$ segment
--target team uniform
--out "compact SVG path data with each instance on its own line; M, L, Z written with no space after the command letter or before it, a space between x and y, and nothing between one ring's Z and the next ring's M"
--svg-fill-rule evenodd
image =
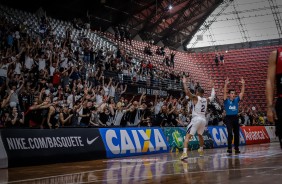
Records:
M276 68L276 79L277 95L277 99L275 107L276 112L278 120L277 119L275 123L276 127L276 134L279 138L281 147L282 149L282 48L279 48L277 51Z
M194 106L193 104L192 117L192 119L190 124L188 125L187 129L187 133L193 135L195 135L196 131L199 135L202 135L204 132L206 124L206 117L205 117L207 106L207 99L199 96L197 96L198 101L197 102Z

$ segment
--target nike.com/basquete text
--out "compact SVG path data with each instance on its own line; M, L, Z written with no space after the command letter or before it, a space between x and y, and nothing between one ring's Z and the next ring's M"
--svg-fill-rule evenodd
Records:
M64 148L79 147L83 147L84 145L80 136L71 136L69 137L47 137L27 138L6 138L8 146L10 150L16 150L23 149L21 150L32 149L37 149L56 148Z

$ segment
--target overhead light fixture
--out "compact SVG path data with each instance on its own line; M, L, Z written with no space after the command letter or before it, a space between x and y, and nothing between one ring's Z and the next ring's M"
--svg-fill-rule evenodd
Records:
M169 5L168 9L171 10L173 8L172 5Z

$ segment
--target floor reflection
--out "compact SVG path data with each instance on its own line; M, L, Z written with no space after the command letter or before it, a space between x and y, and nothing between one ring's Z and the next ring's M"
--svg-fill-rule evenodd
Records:
M242 181L252 182L255 176L261 182L265 181L263 176L266 175L274 180L271 182L281 181L282 177L280 174L282 170L282 152L277 144L265 144L263 145L245 146L241 148L242 154L238 155L227 155L226 149L220 149L206 150L205 156L199 157L196 151L189 152L189 157L183 161L179 161L180 153L172 153L124 158L92 161L50 165L29 167L7 169L0 172L0 183L34 183L38 184L63 183L119 183L175 183L202 183L210 182L215 183Z

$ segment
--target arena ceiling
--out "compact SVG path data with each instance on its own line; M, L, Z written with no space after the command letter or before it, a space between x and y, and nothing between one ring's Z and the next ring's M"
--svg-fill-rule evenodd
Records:
M11 0L2 0L2 3L13 7L30 11L35 11L40 7L47 11L47 14L56 18L64 19L78 17L85 17L88 15L94 28L105 31L110 27L121 25L128 26L133 37L140 36L143 41L153 40L155 44L161 43L171 48L176 49L187 45L197 31L210 14L224 1L222 0L95 0L91 1L81 0L70 0L66 2L48 0L39 0L34 2L28 1L20 1L22 2Z
M92 14L92 20L98 23L95 25L102 25L102 30L104 30L111 26L123 25L129 27L133 38L138 35L143 41L153 40L155 44L162 44L171 48L176 49L187 45L193 36L207 18L220 4L224 0L150 0L114 1L102 0L102 8ZM108 14L104 12L109 12Z
M47 11L47 15L60 19L71 19L79 17L85 18L88 16L94 29L105 31L112 27L120 25L129 27L133 37L139 36L144 41L154 40L154 44L163 44L174 49L186 49L237 43L246 43L261 40L282 39L282 21L281 17L282 7L282 0L94 0L90 1L82 0L57 1L49 0L40 0L33 2L29 0L22 1L8 0L2 0L0 4L6 4L12 7L29 11L34 12L40 7Z
M279 39L282 40L282 21L281 17L282 9L282 0L235 0L228 5L225 9L226 2L221 4L206 20L202 25L190 42L187 48L192 48L211 47L219 45L233 44L238 43L243 43L247 45L252 42L256 41L267 40L275 40L279 43ZM210 25L207 29L205 26L206 24ZM220 16L216 16L219 14L220 12Z

